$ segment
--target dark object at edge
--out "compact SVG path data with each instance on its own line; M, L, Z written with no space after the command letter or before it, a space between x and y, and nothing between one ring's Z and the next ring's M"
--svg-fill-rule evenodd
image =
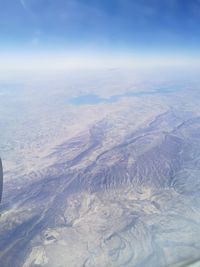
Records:
M3 172L2 161L0 157L0 202L1 204L3 189Z

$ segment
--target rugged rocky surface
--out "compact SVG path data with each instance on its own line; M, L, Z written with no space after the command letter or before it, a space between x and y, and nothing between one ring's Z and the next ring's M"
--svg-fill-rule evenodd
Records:
M182 116L170 110L157 116L146 125L141 127L124 137L123 141L107 150L103 145L110 130L107 121L101 121L92 126L89 131L75 137L57 148L49 157L56 157L56 163L40 172L29 174L34 177L33 182L23 185L10 201L16 204L10 208L8 203L4 203L1 224L0 262L2 267L23 266L48 266L52 267L63 266L97 266L101 267L110 266L172 266L179 262L183 262L198 257L200 248L200 152L200 117L189 114Z
M116 102L85 106L69 106L64 99L74 94L74 86L65 89L51 88L50 84L37 95L34 88L20 91L7 92L7 101L1 108L1 124L5 129L1 140L2 154L4 165L4 192L0 210L0 267L123 267L153 267L184 266L199 259L200 246L200 119L199 90L194 88L177 91L170 86L171 90L158 90L155 84L147 83L151 86L132 93L123 86L130 88L131 75L121 75L118 79L122 81L116 89L116 82L112 88L110 80L116 81L119 71L106 73L107 86L102 84L103 78L91 82L87 77L85 87L91 88L88 93L95 93L95 86L100 86L99 95L106 100L118 95ZM14 105L11 100L18 97ZM80 89L85 84L81 80Z

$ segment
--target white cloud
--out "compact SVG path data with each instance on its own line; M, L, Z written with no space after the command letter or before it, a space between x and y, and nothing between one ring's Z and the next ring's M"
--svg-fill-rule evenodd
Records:
M29 10L29 9L26 2L24 1L26 0L20 0L20 2L22 6L25 10Z

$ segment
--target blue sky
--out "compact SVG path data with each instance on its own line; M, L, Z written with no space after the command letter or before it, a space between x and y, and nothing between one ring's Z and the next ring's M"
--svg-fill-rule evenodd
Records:
M200 0L0 0L0 48L2 53L16 52L31 53L35 51L41 52L45 52L49 51L55 53L74 51L82 53L88 51L92 53L98 52L135 53L145 54L162 53L175 53L194 55L199 54L200 44Z

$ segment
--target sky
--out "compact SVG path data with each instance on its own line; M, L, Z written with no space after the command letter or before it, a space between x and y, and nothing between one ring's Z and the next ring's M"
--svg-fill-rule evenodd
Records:
M89 55L98 55L99 57L120 56L129 55L148 57L158 56L162 55L174 57L189 57L195 59L200 53L200 0L0 0L0 57L5 61L10 55L17 57L24 55L29 56L38 55L38 57L51 54L52 58L58 55L72 55L83 58ZM10 58L6 61L10 62Z

